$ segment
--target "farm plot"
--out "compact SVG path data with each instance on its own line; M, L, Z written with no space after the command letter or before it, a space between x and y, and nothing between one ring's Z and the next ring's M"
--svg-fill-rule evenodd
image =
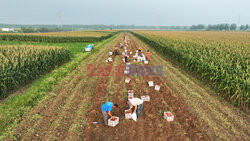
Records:
M153 65L163 65L163 76L161 77L163 81L166 85L183 103L188 110L193 114L197 116L198 123L200 123L203 130L205 130L209 137L213 140L233 140L237 139L244 140L249 140L250 133L248 130L250 127L250 118L248 112L246 113L242 112L240 109L236 108L231 105L226 101L221 99L214 91L209 88L205 86L199 81L193 78L193 76L189 75L179 67L175 67L178 65L171 63L173 62L167 59L166 60L166 56L162 56L156 51L150 47L146 45L138 39L134 39L140 48L147 49L151 49L152 62L150 63Z
M149 64L145 65L139 62L133 62L129 56L129 63L141 66L163 66L163 72L162 76L148 75L143 76L139 75L134 76L130 76L130 83L124 83L127 76L123 73L125 69L125 64L122 60L122 55L112 56L112 62L106 62L110 50L112 50L122 42L124 36L128 36L129 42L127 48L128 52L135 52L139 47L145 51L150 48L141 41L130 34L123 33L89 57L71 72L61 83L54 87L47 99L46 99L33 109L29 114L24 117L19 126L17 126L6 140L12 140L12 138L19 140L151 140L243 140L249 140L249 117L243 114L238 110L229 105L224 104L225 101L221 101L210 95L210 91L195 80L184 74L159 55L154 50L150 50L152 58ZM150 96L150 101L146 101L144 104L141 117L135 122L131 120L125 119L124 112L129 106L125 104L128 98L128 90L134 90L134 96L139 98L144 95ZM119 124L114 127L105 126L102 121L101 107L107 100L119 104L119 109L112 110L112 114L120 118ZM174 116L174 121L170 122L164 119L163 115L165 111L171 111ZM157 91L152 87L148 87L148 81L153 81L155 85L159 85L161 90ZM95 68L91 71L87 71L88 65L100 66ZM114 71L106 72L103 68L109 68ZM217 103L219 106L212 106Z

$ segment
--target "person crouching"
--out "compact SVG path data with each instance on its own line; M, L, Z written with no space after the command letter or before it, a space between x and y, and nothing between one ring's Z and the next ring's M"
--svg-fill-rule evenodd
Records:
M103 104L101 108L102 112L103 118L105 125L108 125L108 116L110 116L112 118L113 117L111 113L112 109L114 108L118 108L118 104L114 104L111 102L105 102L107 103Z

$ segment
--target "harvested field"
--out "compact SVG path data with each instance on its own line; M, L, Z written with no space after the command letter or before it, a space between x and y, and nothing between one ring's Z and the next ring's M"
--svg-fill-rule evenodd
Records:
M158 140L222 140L249 140L250 132L250 121L250 117L217 96L210 89L203 85L198 81L175 66L168 60L158 54L148 46L132 35L128 33L122 33L116 38L107 44L84 61L70 73L57 85L53 88L48 97L40 103L28 114L24 116L19 126L14 129L11 138L6 137L6 140L13 140L13 136L16 140L82 140L86 141L97 140L119 140L123 141L132 140L147 141ZM134 53L136 49L141 48L144 52L150 48L151 58L149 64L145 65L140 62L135 62L131 61L132 55L129 55L129 63L141 66L162 66L163 70L162 75L129 76L131 79L129 83L124 83L127 76L123 73L126 65L122 60L122 55L112 56L113 62L104 62L108 57L109 51L114 49L120 42L124 42L123 38L125 35L128 39L128 52L132 51ZM144 103L141 117L136 121L125 119L124 112L129 107L126 103L128 94L128 90L134 90L134 96L139 98L144 95L150 95L150 101ZM114 127L104 126L102 119L101 107L107 100L119 104L119 109L112 109L112 114L119 117L119 124ZM164 119L164 111L171 111L174 116L174 121L170 122ZM148 87L148 81L153 81L155 85L161 86L159 92L152 87ZM91 71L87 71L87 66L91 64L98 66ZM112 71L107 71L106 67ZM92 122L98 122L96 125Z

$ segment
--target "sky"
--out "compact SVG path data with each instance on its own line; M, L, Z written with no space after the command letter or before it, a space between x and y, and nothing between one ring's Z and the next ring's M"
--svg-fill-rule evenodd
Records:
M81 24L85 25L92 24L103 24L108 25L112 24L117 25L144 25L148 26L152 25L159 26L167 26L178 25L187 26L195 24L214 24L227 23L246 24L250 24L250 0L0 0L0 23L13 24Z

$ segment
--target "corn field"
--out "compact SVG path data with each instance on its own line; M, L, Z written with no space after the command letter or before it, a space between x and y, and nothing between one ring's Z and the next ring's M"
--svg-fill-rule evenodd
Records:
M57 47L52 47L32 46L0 46L0 99L6 97L9 92L19 87L29 83L30 82L41 75L49 71L70 59L70 52L67 50Z
M249 92L250 85L249 76L249 64L250 42L250 33L232 32L194 32L152 31L137 31L132 33L151 46L157 51L163 55L168 57L178 62L180 66L184 66L184 68L198 75L199 78L203 81L210 84L216 91L217 89L218 94L231 100L235 106L239 106L244 108L248 108L250 103Z
M81 32L73 33L75 34L71 33L70 34L65 32L61 33L60 32L58 33L52 34L47 33L31 34L0 34L0 40L3 41L13 41L36 42L42 42L57 43L82 42L98 42L109 38L116 34L118 33L116 32L112 32L108 34L100 34L97 32L93 32L97 35L95 36L94 37L91 33L89 36L81 36ZM79 35L77 36L72 36L74 35ZM103 36L98 36L101 35ZM44 34L46 35L43 35Z
M97 31L74 31L58 32L53 32L37 33L0 33L0 35L25 35L42 36L49 36L66 37L99 37L106 36L112 33L116 32L118 31L112 30L99 30Z

